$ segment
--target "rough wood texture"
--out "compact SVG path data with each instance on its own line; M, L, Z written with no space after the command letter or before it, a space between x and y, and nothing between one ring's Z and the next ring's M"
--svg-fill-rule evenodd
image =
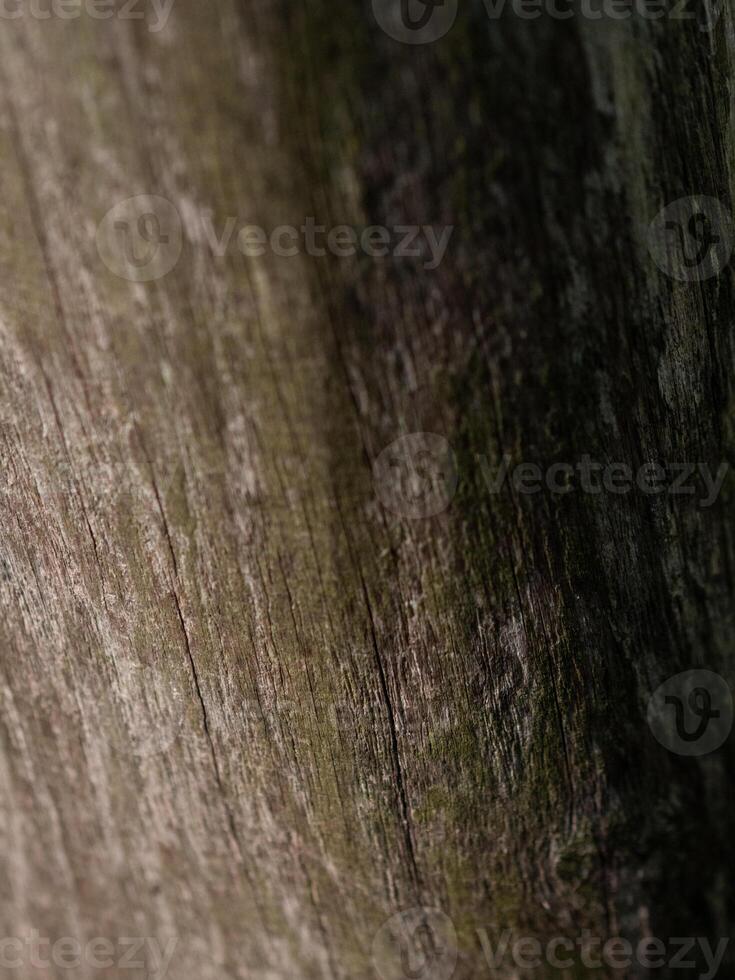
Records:
M729 8L709 35L691 23L488 20L481 2L467 3L446 39L421 49L397 45L378 30L367 3L177 0L166 29L154 34L137 21L4 21L0 35L2 337L0 655L0 919L4 936L179 937L170 973L178 979L373 977L372 937L393 912L421 906L443 909L458 930L458 978L489 976L475 929L539 936L730 936L732 924L731 742L703 759L677 758L653 740L644 716L649 695L669 675L700 665L733 680L733 528L731 483L709 510L684 497L488 494L478 457L516 460L707 461L714 469L733 456L732 270L704 282L678 283L659 272L646 250L646 227L664 203L697 192L731 203L733 35ZM207 241L205 215L221 231L228 216L269 229L313 216L323 225L455 224L446 260L433 272L419 260L215 256ZM177 266L159 281L131 284L108 271L96 250L97 224L116 202L140 193L167 197L182 216L185 244ZM457 453L460 487L447 511L418 522L392 514L376 497L371 464L393 440L412 431L443 434ZM75 977L136 976L82 966Z

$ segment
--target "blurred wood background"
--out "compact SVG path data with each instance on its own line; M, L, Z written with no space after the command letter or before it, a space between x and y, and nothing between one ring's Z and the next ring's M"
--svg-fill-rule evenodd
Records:
M143 21L21 17L1 23L0 366L0 919L3 936L178 937L169 975L177 979L377 977L373 939L386 919L405 909L439 908L456 928L457 978L489 976L476 930L534 936L730 936L733 916L732 743L701 759L679 758L656 743L645 721L648 696L666 677L695 666L733 677L733 512L730 482L711 509L668 497L488 493L479 462L550 460L707 461L714 470L733 453L733 271L699 282L676 282L657 269L645 245L648 224L666 203L693 193L731 202L733 33L729 6L709 34L695 22L488 19L481 2L466 2L448 36L429 46L399 45L378 28L369 3L176 0L162 31ZM435 271L421 259L214 254L206 225L300 225L311 215L321 225L454 225L449 251ZM97 228L111 207L138 194L170 200L181 219L181 258L165 276L145 283L120 278L100 259ZM448 508L419 521L384 507L373 481L374 460L408 433L438 433L452 446L460 482ZM139 973L81 966L78 979ZM433 939L413 976L429 977Z

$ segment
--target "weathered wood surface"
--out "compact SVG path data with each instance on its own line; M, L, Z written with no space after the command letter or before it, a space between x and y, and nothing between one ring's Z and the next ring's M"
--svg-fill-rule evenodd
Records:
M400 909L436 906L453 919L461 952L456 977L488 976L475 929L531 935L728 936L732 930L731 743L701 760L666 753L646 727L646 699L665 677L697 665L733 678L733 520L729 484L712 509L665 497L488 494L476 456L522 460L708 461L732 460L733 274L679 284L659 272L646 250L646 226L666 202L696 192L731 201L733 38L729 8L710 36L689 23L488 20L480 3L468 3L446 39L421 49L397 45L378 30L367 4L176 0L167 28L154 34L137 22L21 18L1 23L0 369L1 377L0 919L4 936L179 937L170 975L182 980L258 977L372 978L371 945L379 925ZM229 216L270 229L280 224L455 224L450 250L437 271L416 260L214 256L201 216L221 230ZM96 251L97 224L115 203L139 193L167 197L182 216L185 244L176 267L157 282L132 283L113 276ZM370 465L387 445L411 431L443 434L457 453L460 486L448 510L418 522L392 514L377 499ZM80 978L138 974L80 967Z

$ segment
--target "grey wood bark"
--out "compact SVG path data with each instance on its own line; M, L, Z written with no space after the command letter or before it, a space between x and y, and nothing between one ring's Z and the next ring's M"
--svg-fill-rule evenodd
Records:
M730 481L711 508L671 495L489 492L484 476L509 454L515 462L706 462L714 471L733 454L732 269L704 281L677 282L658 269L647 249L647 226L666 203L697 193L731 204L733 31L729 6L709 34L690 22L489 19L482 3L467 3L446 37L426 47L400 46L379 30L369 4L177 0L160 33L137 21L22 17L0 25L1 309L0 919L3 936L177 938L170 974L178 979L376 977L375 936L387 918L411 908L440 909L456 929L456 978L490 976L477 930L538 937L730 936L732 929L731 740L706 757L684 758L658 745L645 719L649 696L667 677L694 667L733 677L733 525ZM218 256L209 239L212 227L301 225L310 215L322 226L455 225L447 257L432 271L423 258L245 257L234 245ZM98 225L115 204L139 194L167 199L181 219L181 256L168 274L147 283L117 277L100 257ZM422 520L386 508L372 468L386 447L410 433L438 433L454 451L459 483L448 507ZM149 956L145 971L79 966L76 977L157 975ZM424 938L428 978L442 936ZM510 958L495 975L518 974Z

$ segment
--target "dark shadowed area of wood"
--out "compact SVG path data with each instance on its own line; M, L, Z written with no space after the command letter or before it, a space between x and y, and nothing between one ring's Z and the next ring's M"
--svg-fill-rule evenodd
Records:
M494 946L506 929L544 942L553 937L730 937L733 925L732 737L715 753L687 759L659 745L645 720L650 694L671 675L701 667L735 681L733 479L707 509L691 496L489 492L484 476L503 462L658 461L733 463L733 275L730 266L706 281L677 282L657 268L646 245L647 226L666 203L697 193L732 206L735 38L729 6L709 34L692 22L489 19L481 1L467 0L446 38L415 47L391 41L362 0L176 0L163 31L123 17L0 21L0 607L0 936L176 938L168 976L177 980L368 980L382 975L374 938L388 918L411 909L440 909L456 929L456 978L614 976L607 968L519 971L510 957L492 973L478 931ZM454 225L448 253L433 271L424 258L246 257L234 246L216 255L207 228L301 225L310 215L322 226ZM97 226L117 202L146 193L172 202L184 228L181 258L165 276L146 283L116 277L99 255ZM455 454L459 485L448 507L422 520L389 509L376 488L372 467L384 449L411 432L440 434ZM19 978L159 977L148 953L147 966L8 971ZM449 980L430 966L444 940L427 923L418 960L382 979Z

